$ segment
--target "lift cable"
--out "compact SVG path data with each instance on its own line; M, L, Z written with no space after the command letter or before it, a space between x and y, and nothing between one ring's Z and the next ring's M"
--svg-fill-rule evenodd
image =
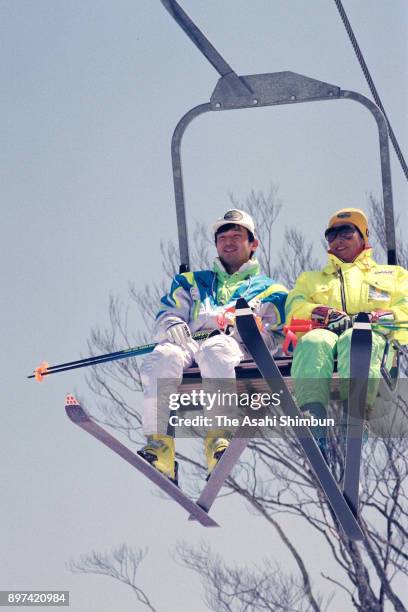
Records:
M349 21L343 6L341 0L334 0L352 45L372 94L376 103L383 113L387 123L389 131L389 135L395 151L405 176L408 181L408 167L395 135L393 131L389 120L375 86L368 68Z

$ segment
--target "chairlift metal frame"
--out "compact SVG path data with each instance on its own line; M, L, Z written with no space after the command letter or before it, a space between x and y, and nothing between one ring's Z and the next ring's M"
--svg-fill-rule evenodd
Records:
M193 107L180 119L173 133L171 144L171 154L180 259L180 272L190 271L189 245L181 154L181 144L185 131L193 120L204 113L270 106L338 100L350 100L361 104L372 114L378 129L387 256L387 262L392 265L397 263L394 211L391 176L388 124L383 113L377 105L365 96L354 91L344 90L337 86L289 71L261 74L239 76L175 0L159 0L179 26L209 62L217 71L221 77L218 81L209 102ZM277 358L277 362L283 361L281 368L285 376L284 359ZM236 375L241 376L239 367Z
M380 108L368 98L354 91L344 90L337 86L289 71L261 74L239 76L220 54L175 0L159 0L183 31L221 76L208 102L199 105L186 112L178 123L172 136L171 151L180 258L180 272L190 271L190 263L188 236L181 154L181 142L187 128L193 120L204 113L270 106L338 100L351 100L364 106L373 116L378 128L387 254L388 264L395 264L397 260L393 200L389 148L389 136L387 122Z

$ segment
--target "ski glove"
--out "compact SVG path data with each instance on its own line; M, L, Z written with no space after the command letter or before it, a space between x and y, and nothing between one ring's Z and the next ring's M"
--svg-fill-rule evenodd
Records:
M379 309L371 312L370 317L372 323L394 323L394 314L392 311L388 311ZM379 331L384 335L388 334L393 331L388 329L384 326L379 328Z
M319 326L323 327L339 335L351 326L351 320L348 314L342 311L325 306L317 306L312 312L312 321L317 322Z
M178 345L182 347L187 347L190 342L192 342L192 335L189 326L184 322L180 321L169 326L166 330L166 334L169 340L173 343Z
M371 322L386 323L390 323L394 321L394 315L392 311L380 310L380 309L371 312Z

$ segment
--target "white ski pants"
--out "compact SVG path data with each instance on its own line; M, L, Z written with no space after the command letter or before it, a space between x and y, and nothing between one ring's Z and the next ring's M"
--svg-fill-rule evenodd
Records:
M140 369L144 393L143 428L145 435L150 435L155 433L166 434L169 415L169 408L168 401L169 393L177 393L183 374L183 370L191 366L194 360L198 365L205 385L204 379L235 379L235 368L245 356L239 344L232 336L219 334L204 340L198 347L197 343L192 343L187 349L167 341L157 345L153 352L146 357ZM163 387L163 398L158 397L158 380L166 379L165 384L159 386L159 390ZM207 380L207 385L212 383Z

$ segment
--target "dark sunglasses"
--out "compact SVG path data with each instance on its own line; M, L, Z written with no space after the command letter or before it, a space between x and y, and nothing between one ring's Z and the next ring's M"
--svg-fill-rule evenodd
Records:
M343 225L331 228L326 230L325 235L326 240L330 243L334 241L338 236L344 239L348 240L352 239L357 230L354 226L346 225Z

